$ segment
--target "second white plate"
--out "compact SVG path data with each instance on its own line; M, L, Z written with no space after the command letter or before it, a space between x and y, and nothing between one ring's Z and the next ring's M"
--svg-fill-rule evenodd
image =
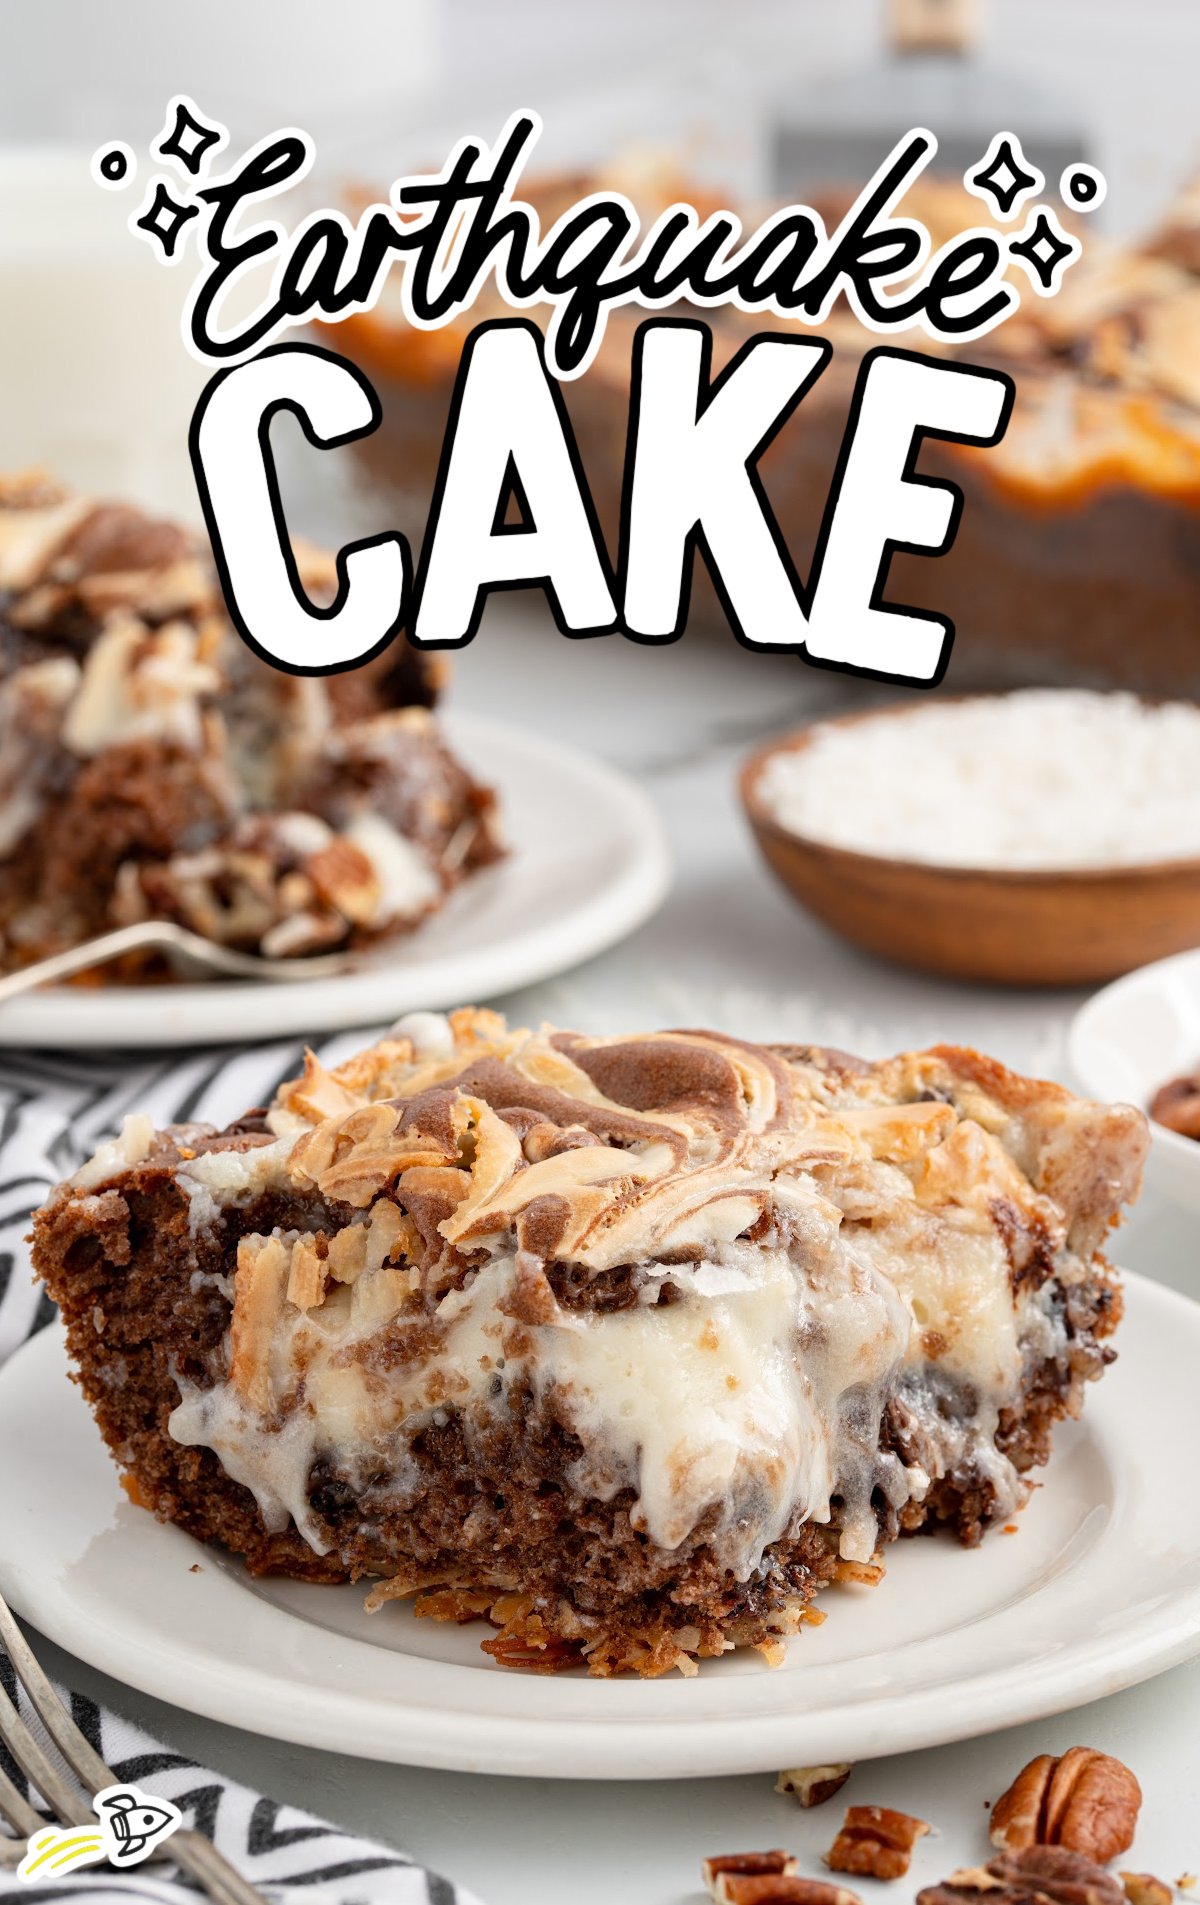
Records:
M1089 1095L1102 1100L1125 1099L1147 1110L1160 1087L1200 1065L1200 948L1139 967L1094 994L1076 1013L1069 1032L1068 1054L1076 1080ZM1200 1143L1152 1121L1152 1145L1146 1177L1153 1188L1192 1213L1200 1213Z
M171 985L49 988L17 999L0 1008L0 1047L160 1047L271 1038L376 1024L410 1011L479 1003L568 969L628 935L659 906L670 884L670 866L663 825L652 802L627 776L583 754L510 727L455 713L444 720L451 743L477 779L497 789L508 858L461 886L442 912L412 934L366 957L361 967L337 977L275 984L231 982Z
M882 1586L827 1594L825 1624L798 1637L776 1671L751 1654L705 1664L696 1679L646 1682L531 1677L498 1668L479 1651L480 1628L437 1625L396 1606L368 1618L358 1589L251 1580L238 1565L129 1504L78 1391L68 1380L59 1332L44 1332L0 1372L0 1449L21 1447L21 1462L0 1463L0 1591L43 1632L93 1665L167 1701L251 1731L366 1757L458 1770L573 1778L697 1777L866 1758L977 1735L1106 1695L1200 1652L1200 1499L1171 1453L1190 1446L1194 1428L1194 1374L1200 1351L1200 1305L1131 1275L1118 1364L1090 1394L1082 1423L1060 1429L1056 1454L1014 1537L996 1533L974 1552L938 1538L896 1544Z

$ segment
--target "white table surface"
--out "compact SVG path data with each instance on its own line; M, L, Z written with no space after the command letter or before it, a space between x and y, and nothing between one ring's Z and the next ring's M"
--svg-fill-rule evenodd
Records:
M454 700L495 717L542 726L633 771L662 807L677 857L676 887L659 915L628 942L570 975L503 1003L512 1015L606 1030L707 1021L750 1036L813 1037L873 1055L938 1038L978 1043L1020 1067L1061 1075L1063 1032L1078 998L1071 994L1013 994L937 983L864 959L795 910L755 858L731 788L735 762L756 738L844 700L848 684L792 660L743 652L728 638L691 636L661 652L611 639L569 643L510 603L495 611L457 665ZM468 1885L492 1905L612 1905L672 1905L697 1894L699 1859L711 1852L785 1845L813 1872L840 1819L840 1803L807 1814L774 1793L770 1776L656 1784L510 1780L384 1766L255 1737L182 1712L123 1688L43 1642L46 1664L70 1683L122 1710L177 1748L273 1794L395 1844ZM1117 1754L1136 1770L1147 1796L1131 1865L1171 1879L1200 1869L1200 1662L1080 1710L1004 1734L860 1766L845 1798L897 1806L933 1821L938 1833L919 1848L911 1879L891 1888L864 1885L871 1897L900 1897L986 1855L985 1810L1029 1756L1083 1742ZM1118 1251L1126 1264L1200 1293L1187 1221L1148 1203L1124 1234ZM1196 1487L1194 1449L1163 1450L1180 1469L1182 1487Z

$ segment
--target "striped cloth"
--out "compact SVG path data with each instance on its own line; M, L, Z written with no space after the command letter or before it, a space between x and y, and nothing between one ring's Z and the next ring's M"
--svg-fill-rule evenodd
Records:
M222 1123L268 1098L301 1065L303 1044L288 1041L247 1050L193 1051L155 1059L11 1053L0 1056L0 1363L53 1315L53 1307L31 1281L25 1239L30 1213L53 1184L76 1168L134 1110L147 1112L158 1125L191 1118ZM77 1722L122 1783L131 1783L169 1800L272 1899L302 1905L477 1905L473 1896L383 1844L356 1838L306 1813L277 1803L172 1752L111 1711L76 1693L65 1694ZM89 1905L101 1901L160 1900L165 1905L195 1905L197 1893L156 1865L117 1876L104 1867L85 1868L56 1883L26 1886L0 1865L0 1902L29 1905L88 1895ZM0 1682L42 1740L40 1724L16 1688L10 1662L0 1648ZM370 1034L355 1033L328 1040L317 1049L332 1064L367 1042ZM0 1765L23 1791L26 1785L0 1744Z

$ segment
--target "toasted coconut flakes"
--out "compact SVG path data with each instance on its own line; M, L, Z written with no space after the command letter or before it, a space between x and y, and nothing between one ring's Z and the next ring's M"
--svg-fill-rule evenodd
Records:
M326 1285L327 1265L317 1252L312 1236L298 1239L292 1249L287 1288L287 1301L296 1307L305 1311L318 1307L324 1302Z
M230 1334L231 1360L229 1381L251 1407L265 1415L273 1408L270 1378L270 1355L272 1342L282 1314L290 1268L290 1251L280 1238L245 1237L238 1244L234 1306Z
M366 1268L368 1243L368 1226L364 1223L355 1223L336 1233L329 1241L327 1268L336 1281L346 1284L353 1284Z
M885 1570L881 1564L839 1560L836 1569L835 1578L838 1583L853 1583L874 1587L884 1578Z

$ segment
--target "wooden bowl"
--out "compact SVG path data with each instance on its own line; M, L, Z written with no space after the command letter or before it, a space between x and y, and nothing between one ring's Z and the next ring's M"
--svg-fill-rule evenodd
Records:
M906 706L890 714L872 710L809 726L762 745L744 763L739 774L742 801L763 858L793 898L833 930L871 953L904 965L955 979L1018 986L1097 985L1160 958L1200 945L1200 858L1141 865L1038 872L946 867L842 849L793 832L773 817L760 796L759 781L767 761L778 752L797 751L809 745L815 727L905 716Z

